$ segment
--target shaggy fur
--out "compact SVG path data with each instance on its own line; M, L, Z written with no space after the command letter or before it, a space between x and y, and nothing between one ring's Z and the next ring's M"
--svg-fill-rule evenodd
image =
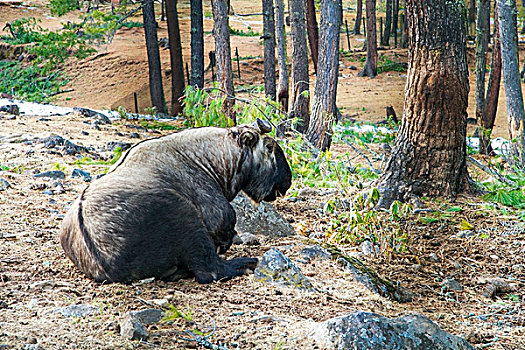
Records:
M234 235L235 213L230 203L241 189L256 202L274 200L277 196L284 195L291 184L291 172L281 147L270 137L263 134L268 131L262 121L253 125L245 125L228 129L212 128L198 128L143 142L130 149L110 170L107 175L93 182L73 204L63 223L60 240L67 255L80 270L96 281L122 282L152 277L173 280L193 274L199 283L205 283L241 275L248 269L254 269L257 263L256 258L240 258L225 260L218 256L230 247Z

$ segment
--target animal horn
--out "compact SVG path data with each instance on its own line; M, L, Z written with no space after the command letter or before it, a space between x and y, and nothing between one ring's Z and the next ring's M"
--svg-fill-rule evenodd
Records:
M268 133L272 131L272 126L268 121L264 121L258 118L256 119L256 123L259 129L262 134Z

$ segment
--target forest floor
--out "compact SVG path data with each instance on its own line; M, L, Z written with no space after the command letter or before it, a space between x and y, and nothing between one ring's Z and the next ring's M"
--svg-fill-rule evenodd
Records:
M523 313L525 300L525 230L518 212L500 205L487 204L477 196L462 196L452 203L446 200L422 201L423 210L406 218L401 227L409 235L408 251L402 254L365 256L358 247L345 246L346 254L356 254L382 275L396 281L413 293L413 301L399 303L377 295L360 285L333 260L302 261L299 251L304 247L324 240L330 221L323 209L327 202L356 193L320 189L297 195L306 185L301 179L295 182L287 197L277 200L275 206L294 227L299 235L285 238L258 237L262 244L254 246L236 245L225 256L261 256L271 247L277 247L295 261L321 292L309 292L261 283L248 276L210 285L200 285L192 280L106 285L92 282L79 273L64 255L57 240L57 235L64 213L86 184L80 178L69 178L72 170L79 167L78 158L55 149L48 149L41 140L51 135L59 135L78 145L93 147L91 157L110 158L107 143L112 141L131 142L171 132L146 129L133 121L123 121L95 128L78 114L42 117L28 114L15 116L0 112L0 176L8 181L11 187L0 192L0 346L7 349L34 348L47 349L196 348L196 344L180 339L181 332L190 327L184 320L150 326L151 336L147 343L125 340L118 333L119 320L128 312L167 302L184 311L192 310L192 320L201 325L216 324L215 334L208 339L215 344L221 343L232 349L306 349L315 347L304 335L314 323L357 310L372 311L391 318L411 313L424 314L445 330L465 338L480 349L525 349L525 317ZM122 106L133 111L133 92L137 92L140 106L149 106L147 67L142 28L120 30L110 45L99 48L99 53L81 61L70 61L62 67L71 80L66 87L74 91L59 95L54 103L65 106L78 106L98 109ZM401 117L406 72L384 72L374 79L360 78L349 66L360 68L363 51L342 58L341 76L338 88L338 103L345 118L374 122L385 119L385 106L392 105ZM262 50L258 36L232 36L232 46L240 48L242 80L234 80L237 87L251 88L263 85ZM43 18L42 26L57 27L67 19L77 19L75 12L61 19L48 17L44 0L35 0L21 5L0 7L0 24L25 16ZM179 3L185 62L189 56L189 2ZM96 313L83 317L66 317L57 311L72 304L88 304L96 307ZM231 23L235 29L261 31L261 16L244 17L232 16ZM347 155L354 165L367 163L355 150L342 143L335 143L332 152ZM260 13L260 5L252 2L231 0L234 10L240 13ZM494 136L506 136L505 106L502 94ZM58 181L33 177L37 172L62 169L68 177ZM407 50L392 49L380 51L395 61L406 62ZM104 171L108 164L83 162L80 167L93 175ZM206 52L213 49L212 19L205 19ZM493 278L500 278L505 286L485 296ZM468 116L474 116L474 78L472 74ZM443 283L450 277L462 285L462 290L447 290ZM161 49L162 66L169 67L169 52ZM362 36L352 36L352 47L363 46ZM487 176L471 166L469 170L475 179ZM166 22L160 22L159 38L166 37ZM457 234L465 228L465 221L472 226L471 233ZM384 152L377 144L369 146L377 153ZM261 95L242 92L241 97L257 97ZM207 86L211 81L211 71L206 74ZM341 45L346 49L346 38L342 36ZM163 82L168 92L169 78ZM205 3L205 14L212 11ZM363 150L371 159L374 154Z

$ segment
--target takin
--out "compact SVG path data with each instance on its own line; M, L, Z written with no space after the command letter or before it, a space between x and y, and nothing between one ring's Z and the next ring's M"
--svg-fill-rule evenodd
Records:
M292 174L283 152L277 142L266 134L272 130L269 123L258 120L253 124L234 127L228 129L209 127L191 129L155 139L146 140L134 146L101 178L90 184L72 205L64 220L60 235L60 242L68 257L88 277L100 282L126 282L152 277L171 281L193 275L199 283L208 283L241 275L256 267L258 260L254 258L237 258L226 260L218 255L227 251L235 234L236 215L230 203L242 189L254 202L271 201L285 194L291 185Z

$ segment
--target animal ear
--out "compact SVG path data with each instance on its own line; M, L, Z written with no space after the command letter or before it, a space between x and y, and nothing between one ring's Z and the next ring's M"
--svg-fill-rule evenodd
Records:
M257 117L256 122L257 126L261 133L261 134L265 134L271 132L272 130L272 126L268 121L264 121L258 118Z
M258 140L259 136L252 130L243 130L239 138L241 146L243 146L254 147Z

